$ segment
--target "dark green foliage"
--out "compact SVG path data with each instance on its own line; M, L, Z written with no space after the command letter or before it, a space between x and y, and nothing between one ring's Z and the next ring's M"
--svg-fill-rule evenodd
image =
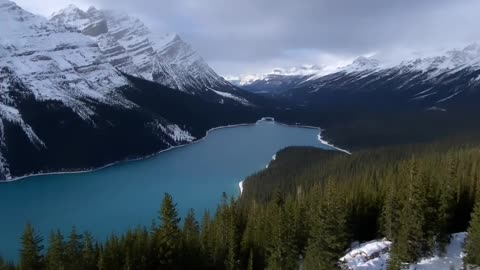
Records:
M83 270L92 270L96 269L97 263L98 258L97 255L96 245L92 236L89 232L85 232L83 236L83 241L81 253L81 265Z
M195 218L194 210L190 209L187 214L185 218L182 233L183 242L182 243L183 248L182 253L182 260L184 269L193 269L202 265L202 248L200 240L200 228L198 223Z
M276 198L271 202L269 212L269 220L270 224L269 227L271 231L271 235L269 243L267 247L267 269L298 269L298 252L296 249L295 229L292 225L293 212L288 211L283 200L281 197L280 193L277 193Z
M20 260L19 265L19 270L33 270L42 269L44 261L42 253L43 247L42 242L43 240L41 236L35 232L31 224L27 224L21 240Z
M66 261L64 241L63 236L60 231L51 232L49 239L49 244L48 249L46 255L46 270L60 270L65 269L65 265Z
M406 262L410 263L415 262L423 255L423 247L425 239L423 230L425 221L424 211L425 209L425 190L423 190L422 181L418 169L416 160L412 160L410 166L408 176L408 187L405 196L402 201L403 205L399 217L399 230L397 235L393 239L394 242L391 255L392 261L392 269L397 269L397 264L401 262Z
M466 246L465 250L467 255L465 259L466 263L470 265L474 265L480 268L480 197L478 197L477 202L472 215L472 218L468 232L468 237L466 242Z
M191 209L181 224L172 196L166 193L157 220L150 230L140 227L120 235L115 234L98 244L88 232L78 234L74 227L66 239L57 231L50 234L47 252L42 252L42 240L28 224L22 239L22 247L18 269L87 269L111 270L172 269L298 269L300 264L306 269L337 269L337 261L345 252L349 244L355 240L361 241L384 237L394 241L389 269L399 269L403 263L416 261L435 252L437 245L441 252L449 242L450 233L465 231L470 221L469 237L466 246L465 265L478 265L480 256L480 194L480 147L476 145L439 144L406 146L356 152L352 156L308 148L293 148L282 151L268 169L250 178L246 183L246 189L240 200L230 199L224 193L215 213L204 212L200 226ZM0 270L16 268L0 261ZM478 205L472 214L475 197Z
M338 259L341 257L348 246L349 242L347 222L347 218L346 199L339 191L335 183L330 179L327 183L323 195L320 199L316 199L310 214L311 224L310 236L305 257L305 269L310 270L326 270L335 269Z
M3 260L0 256L0 270L15 270L16 268L14 264L12 263L8 263L4 261Z
M182 245L181 240L181 232L178 226L180 219L177 213L176 206L171 195L166 193L161 206L160 213L160 226L153 231L153 243L156 259L156 264L159 268L176 269L180 268L179 254Z
M73 227L68 237L67 241L65 245L65 254L66 264L65 262L66 269L77 270L82 270L82 254L83 244L82 235L77 233L76 229L77 228Z

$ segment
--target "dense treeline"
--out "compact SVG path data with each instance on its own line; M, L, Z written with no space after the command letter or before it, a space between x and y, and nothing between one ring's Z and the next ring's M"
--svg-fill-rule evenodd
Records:
M394 242L391 253L390 270L399 269L403 263L414 262L437 251L444 252L452 233L468 230L469 234L465 247L465 265L480 265L480 147L476 145L460 146L437 144L425 146L403 146L403 152L396 148L359 152L351 156L311 149L289 149L279 154L268 171L256 175L278 178L278 189L257 197L248 194L257 180L251 177L252 186L247 185L247 191L240 200L229 199L224 195L215 213L204 212L200 223L191 209L181 223L177 214L173 198L166 194L159 212L159 219L148 228L138 228L121 235L113 235L102 243L95 241L89 233L79 234L74 228L67 237L55 230L48 238L48 247L43 247L43 240L29 224L23 236L18 267L0 262L0 269L172 269L298 269L300 263L306 269L338 269L337 262L352 241L386 237ZM280 173L287 164L297 164L300 168L285 175L285 180Z

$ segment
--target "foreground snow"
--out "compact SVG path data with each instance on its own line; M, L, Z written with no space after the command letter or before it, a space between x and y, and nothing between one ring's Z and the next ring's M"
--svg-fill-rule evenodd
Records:
M391 242L383 240L378 241L374 241L362 244L352 250L339 260L346 268L344 269L359 270L387 270L387 262L389 258L389 251L391 246ZM461 269L463 256L463 244L466 237L466 233L458 233L452 235L452 240L447 248L447 252L444 257L435 256L423 259L419 262L415 264L411 264L411 269L420 270L440 270Z

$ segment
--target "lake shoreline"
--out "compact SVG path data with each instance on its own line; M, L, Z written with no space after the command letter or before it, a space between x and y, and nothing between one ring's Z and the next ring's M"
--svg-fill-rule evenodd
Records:
M319 129L318 140L319 142L336 150L349 154L352 154L346 150L336 147L333 145L322 139L321 134L324 130L319 127L298 124L292 125L276 121L273 117L263 117L254 123L245 123L230 125L216 127L211 129L207 130L204 136L198 139L191 142L167 148L156 152L152 154L136 158L129 158L122 160L110 163L99 167L84 169L65 171L48 172L42 173L37 173L16 177L2 181L0 181L0 185L9 183L22 181L33 180L27 178L33 178L43 176L53 175L68 174L77 174L88 173L93 172L111 167L119 164L138 161L145 160L152 158L160 154L165 152L174 150L178 148L185 147L198 143L206 139L210 132L222 129L239 127L244 126L254 126L262 122L273 122L277 124L289 127L295 127L313 129Z

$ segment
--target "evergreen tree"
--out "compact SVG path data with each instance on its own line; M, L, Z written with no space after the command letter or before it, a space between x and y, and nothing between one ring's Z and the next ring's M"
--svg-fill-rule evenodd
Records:
M16 270L16 268L14 264L12 263L8 263L4 262L3 258L1 256L0 258L0 270Z
M347 216L345 200L339 192L333 180L329 179L326 185L325 191L318 205L311 214L311 230L310 237L306 252L304 264L306 270L328 270L335 269L338 260L348 246L348 237Z
M393 240L398 228L398 222L399 208L398 199L395 195L396 191L396 187L392 182L388 188L383 205L380 224L381 224L382 234L388 239Z
M133 269L151 269L151 248L150 237L148 231L144 228L139 228L135 229L134 236L134 242L132 245L132 251L133 263L136 268Z
M166 193L163 200L160 211L160 225L154 233L154 242L157 260L159 268L165 269L177 269L180 267L178 257L181 247L181 233L178 224L180 220L177 213L176 206L171 195Z
M438 196L435 191L436 187L432 180L431 174L424 173L421 177L421 191L424 195L424 202L423 213L424 217L423 228L422 228L424 240L422 246L422 256L432 256L435 250L441 234L439 227L439 203ZM441 246L439 250L442 250Z
M19 270L36 270L43 269L43 258L42 254L43 246L42 244L43 240L41 236L35 232L31 224L28 223L25 228L24 232L21 238L21 245L19 266Z
M211 266L214 262L214 254L213 250L214 242L213 236L214 238L214 232L213 234L212 230L213 224L212 226L211 221L210 214L208 210L206 210L202 218L201 236L201 243L202 253L206 258L206 263Z
M125 255L122 248L119 238L115 235L111 235L104 244L103 249L100 250L99 268L103 270L115 270L122 269L125 264Z
M82 235L77 233L75 226L73 226L69 235L66 243L65 246L66 269L71 270L82 270L81 260L82 242Z
M286 204L287 212L292 214L290 227L293 234L295 245L295 249L299 254L297 255L303 255L306 245L307 245L308 231L306 222L307 220L306 206L304 202L304 199L297 194L298 197L294 200L292 196L288 199Z
M399 218L399 228L398 235L394 238L394 242L392 247L391 258L389 269L399 269L401 263L412 263L417 261L423 254L423 248L425 241L423 229L425 215L424 211L425 201L425 195L422 189L419 173L416 160L415 159L411 161L409 170L408 183L408 188L402 203L402 209Z
M466 255L465 261L468 265L472 265L480 267L480 197L477 197L477 202L473 212L470 224L468 231L468 237L466 243L465 249Z
M195 218L194 210L190 209L187 214L184 220L184 224L182 232L183 246L183 250L182 254L184 258L183 261L183 268L188 269L199 268L201 264L201 250L199 225Z
M281 269L298 269L298 253L295 249L296 245L294 232L291 229L291 216L286 211L282 200L273 200L272 208L273 212L271 219L270 228L272 232L272 236L269 244L267 248L267 252L268 256L267 261L267 269L274 269L272 270Z
M440 190L440 194L439 203L437 225L438 223L438 237L437 241L439 246L439 250L442 255L446 252L446 247L450 241L450 235L449 226L451 219L453 208L452 206L455 200L453 182L451 178L446 178L442 183L442 187Z
M226 224L225 229L226 227L227 252L225 262L225 266L227 270L234 270L238 268L238 236L237 217L236 206L235 202L233 198L231 198L229 206L226 210L225 216L226 220L225 223Z
M64 241L63 236L59 230L55 232L51 232L49 239L49 244L46 256L46 270L62 270L66 269L65 266L65 258Z
M85 270L92 270L96 269L97 261L98 260L97 256L97 252L92 235L88 232L85 232L83 236L83 241L81 253L82 269Z

